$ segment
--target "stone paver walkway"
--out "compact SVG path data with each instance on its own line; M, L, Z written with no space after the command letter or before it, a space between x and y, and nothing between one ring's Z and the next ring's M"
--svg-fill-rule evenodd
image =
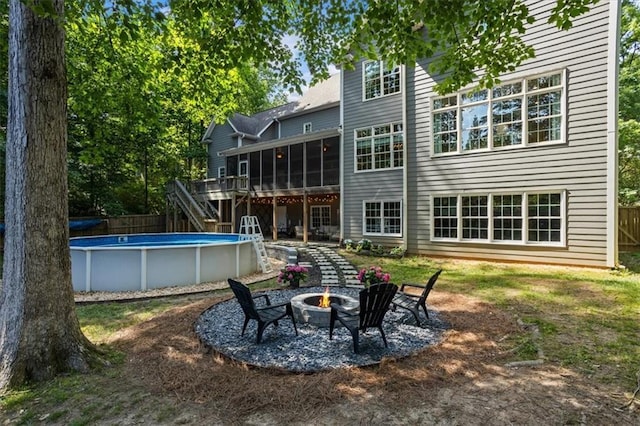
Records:
M300 265L309 268L319 268L321 275L320 285L325 286L343 286L362 285L357 278L358 272L355 267L348 262L345 258L340 255L331 247L319 246L310 246L298 248L299 251L309 254L314 262L299 262Z

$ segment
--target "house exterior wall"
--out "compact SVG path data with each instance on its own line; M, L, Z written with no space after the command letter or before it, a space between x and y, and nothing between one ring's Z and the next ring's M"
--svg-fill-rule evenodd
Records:
M218 156L218 152L238 146L237 145L237 138L230 135L235 131L227 121L223 124L216 125L212 133L211 138L212 142L209 143L207 147L208 155L207 176L210 178L214 178L218 177L218 168L226 166L226 160L224 156Z
M374 171L356 171L355 138L355 130L360 128L386 124L396 122L402 122L403 118L402 98L404 94L404 89L398 93L375 99L363 101L363 79L362 62L359 62L353 71L344 72L343 77L343 173L342 197L343 207L343 216L342 223L345 238L357 240L364 237L374 240L377 244L392 245L402 244L402 237L377 237L365 236L363 230L363 204L364 200L371 201L398 200L402 199L403 169L393 169Z
M336 127L340 124L339 107L338 105L327 109L317 110L307 114L299 115L289 118L284 118L280 120L280 137L284 138L298 135L303 133L303 127L305 123L312 123L312 132Z
M617 232L609 205L613 197L606 190L616 178L612 152L617 152L608 113L608 104L616 99L611 93L611 79L615 73L611 63L611 29L617 29L617 4L611 8L611 2L599 2L588 13L576 19L570 31L560 31L546 23L555 0L527 1L536 19L524 39L535 48L536 57L519 66L514 72L501 77L501 81L522 80L545 73L559 71L565 76L562 120L564 125L561 142L441 155L433 155L432 126L432 102L436 94L433 90L437 77L428 73L429 60L422 60L414 67L407 67L401 93L363 102L361 63L354 71L344 72L344 135L343 225L345 238L358 239L363 237L363 200L403 199L405 222L402 237L398 239L367 237L377 243L391 245L405 244L409 252L426 255L608 267L613 266L611 234ZM562 244L546 244L451 241L433 239L433 196L527 193L540 193L557 191L564 195L564 224ZM405 169L354 173L354 129L402 120L405 95L406 113L404 148L406 152Z

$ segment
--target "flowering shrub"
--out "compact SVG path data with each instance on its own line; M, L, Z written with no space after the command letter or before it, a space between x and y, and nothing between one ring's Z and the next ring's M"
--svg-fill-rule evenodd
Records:
M307 277L308 269L302 266L296 264L296 265L290 264L292 265L286 265L280 272L277 279L277 283L287 283L293 287L297 287L300 282L304 281Z
M373 284L384 283L388 283L390 280L390 275L383 272L381 267L376 266L372 266L368 268L364 268L360 270L357 277L361 283L368 287Z

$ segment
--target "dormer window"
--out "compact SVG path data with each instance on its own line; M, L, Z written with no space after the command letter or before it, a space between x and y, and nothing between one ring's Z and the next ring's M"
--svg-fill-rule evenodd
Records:
M389 95L400 92L401 83L400 80L400 66L394 66L390 68L382 61L367 61L363 63L363 100L369 100Z
M311 133L312 131L312 123L310 122L308 122L303 124L303 134Z

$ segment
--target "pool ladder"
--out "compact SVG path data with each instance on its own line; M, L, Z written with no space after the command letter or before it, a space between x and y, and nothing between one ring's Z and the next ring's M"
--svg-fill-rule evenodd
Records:
M258 220L257 216L243 216L241 219L240 229L239 233L245 238L252 240L257 256L259 265L263 273L268 273L273 272L273 269L267 254L263 236Z

